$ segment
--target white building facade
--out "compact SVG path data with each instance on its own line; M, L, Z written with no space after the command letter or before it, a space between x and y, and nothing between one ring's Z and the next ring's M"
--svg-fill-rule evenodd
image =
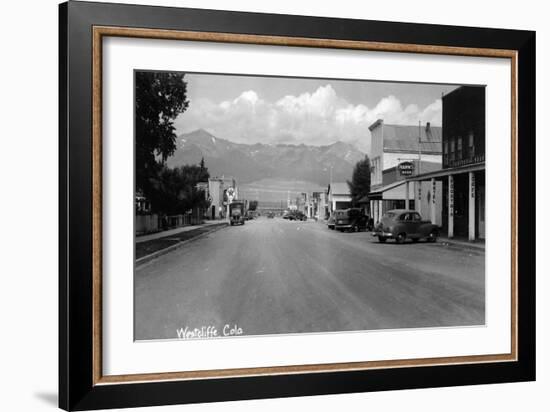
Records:
M416 175L441 169L442 163L441 137L442 133L440 127L432 127L429 122L423 126L409 126L385 124L380 118L369 127L371 134L371 192L369 196L370 210L375 223L379 222L385 212L392 209L415 209L425 218L430 219L434 224L441 225L442 221L441 203L442 189L441 181L407 182L408 173ZM412 165L406 173L399 166L404 164Z

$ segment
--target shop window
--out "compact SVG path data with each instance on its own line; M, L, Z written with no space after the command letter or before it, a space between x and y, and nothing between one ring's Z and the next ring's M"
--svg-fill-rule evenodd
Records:
M455 158L455 142L453 138L450 138L450 146L449 157L449 161L450 163L454 162Z

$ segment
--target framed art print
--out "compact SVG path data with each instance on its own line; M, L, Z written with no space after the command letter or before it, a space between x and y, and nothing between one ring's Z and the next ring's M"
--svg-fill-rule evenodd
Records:
M535 123L535 32L205 10L74 2L60 4L60 408L78 410L520 381L535 379L534 175Z

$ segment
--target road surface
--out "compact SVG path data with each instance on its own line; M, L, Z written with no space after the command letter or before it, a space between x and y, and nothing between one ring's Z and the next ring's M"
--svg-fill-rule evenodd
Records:
M135 339L178 339L178 331L193 330L212 326L222 337L224 331L247 335L453 326L482 325L485 321L484 253L451 249L439 243L380 244L368 233L342 233L330 230L324 224L313 222L293 222L280 219L259 218L240 226L228 227L191 242L136 269L135 276Z

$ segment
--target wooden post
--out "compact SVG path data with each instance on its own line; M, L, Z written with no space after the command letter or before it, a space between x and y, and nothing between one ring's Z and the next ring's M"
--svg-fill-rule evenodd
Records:
M407 179L406 184L406 188L405 205L405 209L410 209L409 192L410 183Z

